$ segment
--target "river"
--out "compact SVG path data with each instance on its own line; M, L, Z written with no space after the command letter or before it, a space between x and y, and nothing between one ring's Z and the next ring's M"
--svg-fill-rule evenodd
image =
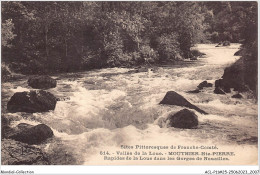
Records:
M128 73L129 68L110 68L77 73L60 74L51 77L57 79L57 87L48 90L56 96L70 98L64 101L58 101L55 110L50 112L29 114L21 113L7 114L16 119L11 123L13 127L22 122L33 124L44 123L51 127L54 132L54 137L47 142L38 146L45 150L53 164L99 165L112 164L137 164L135 161L107 161L100 155L100 151L114 152L118 150L123 151L119 146L123 145L180 145L184 146L191 145L216 145L222 151L235 151L236 157L232 158L232 163L220 161L199 162L195 161L159 161L138 161L139 164L257 164L257 123L258 109L256 100L248 98L251 94L243 93L243 99L235 99L230 97L236 93L232 92L225 95L213 94L214 87L205 88L198 94L187 93L187 91L196 89L197 85L205 80L214 84L215 80L223 76L224 68L235 62L240 57L232 55L239 49L239 44L233 44L228 47L218 47L208 44L201 44L196 47L206 54L206 58L199 58L195 61L188 60L181 64L175 65L161 66L152 71L136 73ZM177 106L158 105L166 93L171 90L176 91L192 103L210 114L204 115L193 110L198 117L199 125L197 129L189 129L167 128L160 124L161 118L165 118L171 113L176 112L184 108ZM6 113L6 103L15 92L26 91L31 89L27 84L27 79L23 78L13 82L2 83L2 111Z

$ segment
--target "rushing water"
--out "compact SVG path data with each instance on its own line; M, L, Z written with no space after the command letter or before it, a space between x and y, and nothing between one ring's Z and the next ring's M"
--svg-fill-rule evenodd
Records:
M215 80L222 76L225 68L240 57L233 56L240 46L235 44L228 47L221 47L217 48L212 45L197 45L198 49L206 54L206 58L200 58L196 61L186 61L180 65L166 66L159 67L152 71L137 73L128 73L129 69L125 68L110 68L79 73L61 74L54 76L57 80L57 87L48 91L59 97L65 97L70 99L57 102L56 109L51 112L30 114L23 113L7 114L15 119L12 123L13 127L22 122L34 124L45 123L53 129L55 137L40 145L48 154L53 164L124 164L124 162L108 161L103 161L100 151L120 150L120 145L215 145L226 151L234 151L237 155L232 164L248 164L255 163L257 152L257 104L255 100L246 98L249 94L243 93L244 99L234 99L230 97L236 92L225 95L218 95L213 93L214 88L205 88L198 94L185 93L195 89L198 84L205 80L214 84ZM179 111L182 107L175 106L159 105L166 92L172 89L185 97L189 101L210 114L206 115L195 112L199 120L199 125L197 129L188 129L166 128L160 121L171 113ZM32 89L27 84L27 78L15 82L2 84L2 111L6 111L6 103L13 93ZM183 164L187 162L176 162L159 162L163 164ZM153 164L148 161L140 164ZM190 164L203 164L197 161ZM128 162L128 164L138 164L135 162ZM212 165L217 162L207 162ZM227 164L219 161L218 164Z

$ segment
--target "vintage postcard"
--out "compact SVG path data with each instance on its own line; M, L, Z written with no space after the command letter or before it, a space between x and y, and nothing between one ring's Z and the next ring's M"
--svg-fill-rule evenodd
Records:
M1 165L70 165L258 165L258 35L257 31L258 21L258 6L256 1L1 1L1 8L1 134ZM257 174L257 169L250 174Z

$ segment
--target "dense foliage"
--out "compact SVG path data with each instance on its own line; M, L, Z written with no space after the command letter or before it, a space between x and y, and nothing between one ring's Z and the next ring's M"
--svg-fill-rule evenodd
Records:
M245 6L249 8L252 7L256 8L256 4L249 2L139 2L78 2L47 1L45 2L28 2L24 1L20 2L5 2L2 2L2 61L14 71L28 74L56 72L66 72L91 69L96 68L120 66L130 66L144 64L152 64L184 59L191 57L191 48L195 43L212 41L216 42L224 40L237 41L245 34L241 33L243 26L247 25L245 19L241 18L251 9L244 9ZM227 15L231 15L228 17L223 17Z
M241 58L234 64L239 64L240 61L242 65L243 66L241 66L244 71L244 76L243 74L244 82L248 87L250 89L254 92L254 93L257 98L258 82L258 36L257 31L258 27L257 10L257 2L253 2L254 5L248 5L244 7L243 12L244 12L241 18L242 18L242 24L240 27L240 41L242 44L241 49L240 47L241 55L240 53Z
M257 18L257 6L257 2L247 2L243 1L239 2L223 1L217 1L215 2L204 2L205 7L206 6L210 13L207 14L206 20L209 26L205 31L210 37L211 42L216 42L229 41L235 43L241 42L246 36L249 31L245 33L244 29L248 27L246 23L256 19L253 18ZM257 30L253 29L251 31L253 35L257 33Z

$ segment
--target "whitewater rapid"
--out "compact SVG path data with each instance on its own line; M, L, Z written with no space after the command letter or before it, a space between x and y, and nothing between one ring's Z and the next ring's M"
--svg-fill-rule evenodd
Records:
M223 151L233 151L237 154L232 164L257 164L257 104L255 100L246 98L236 99L230 98L235 92L225 95L213 94L214 87L204 89L199 94L191 94L186 91L197 89L197 85L205 80L214 84L215 80L223 76L224 68L235 62L240 57L232 55L239 49L239 44L233 44L228 47L221 47L217 48L212 45L200 44L196 48L206 54L206 58L200 58L196 61L186 61L180 65L166 66L159 67L152 71L136 73L127 73L131 69L123 68L110 68L78 73L59 74L51 77L57 79L57 87L48 91L59 97L67 97L66 101L58 101L55 110L50 112L29 114L21 113L7 114L15 119L12 123L12 127L22 122L32 124L45 123L54 130L54 138L50 139L47 144L40 145L47 153L51 160L52 164L83 164L87 165L128 164L137 165L135 161L107 161L100 155L100 151L117 152L122 145L216 145ZM210 114L204 115L193 110L198 117L199 125L197 129L188 129L166 128L160 124L160 120L167 117L171 113L175 113L184 107L159 105L167 91L175 91L182 95L189 101ZM13 93L23 91L30 90L25 79L11 83L2 83L2 104L6 103ZM186 161L139 161L138 164L186 164ZM216 161L207 164L229 164L226 162ZM205 164L202 162L190 161L189 164ZM245 92L244 97L249 95Z

